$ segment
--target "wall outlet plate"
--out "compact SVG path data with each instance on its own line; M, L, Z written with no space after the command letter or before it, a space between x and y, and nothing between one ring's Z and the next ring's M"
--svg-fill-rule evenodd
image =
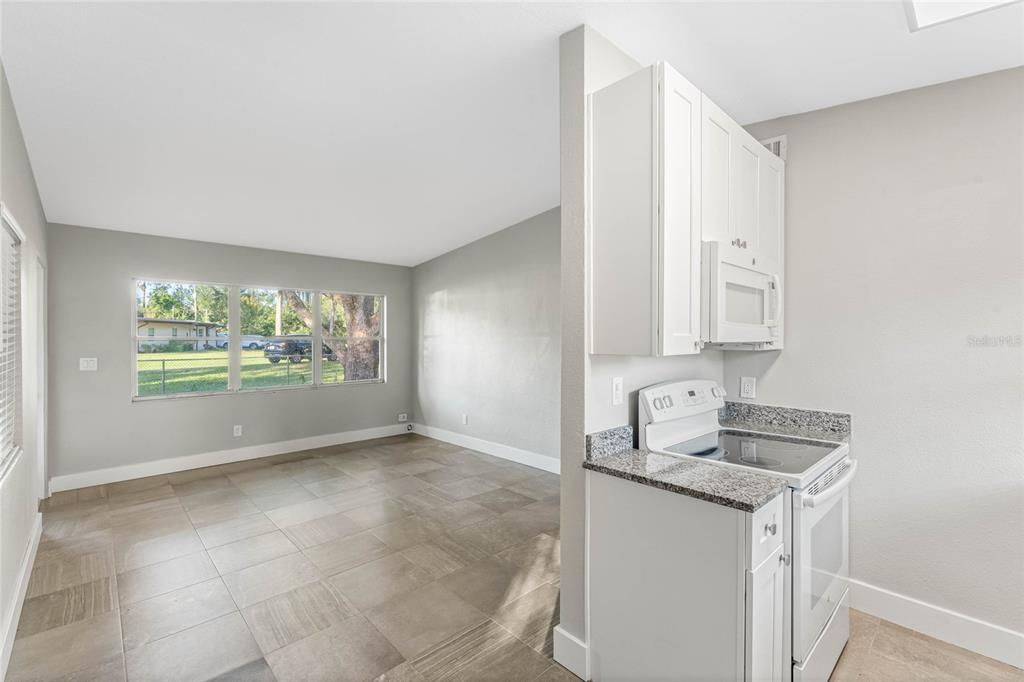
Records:
M234 437L238 437L242 436L243 430L243 429L242 425L234 425L233 430L233 435Z
M462 420L462 424L464 425L468 425L469 421L469 415L467 414L462 414L461 418Z
M612 405L622 405L624 398L623 381L623 377L614 377L612 380Z
M94 357L81 357L79 361L79 367L80 371L98 371L98 359Z
M740 398L753 399L756 397L756 377L741 377L740 384Z
M403 423L408 421L408 414L406 413L399 413L397 418L399 423Z

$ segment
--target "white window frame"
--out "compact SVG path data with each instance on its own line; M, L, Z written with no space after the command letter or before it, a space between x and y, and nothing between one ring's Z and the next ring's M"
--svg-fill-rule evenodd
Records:
M17 332L14 362L16 373L12 401L9 409L14 413L10 424L14 431L11 438L11 448L7 451L0 450L0 482L13 469L23 453L24 425L24 368L23 364L25 335L26 331L24 324L25 294L25 271L23 258L26 235L4 205L0 204L0 229L9 231L16 243L18 264L18 293ZM0 244L0 261L6 262L6 252ZM0 296L6 301L7 293L4 287L0 287ZM6 283L6 273L0 272L4 283ZM0 437L0 446L5 438ZM5 322L1 317L0 322Z
M219 396L246 393L329 389L343 386L387 383L387 294L376 293L321 289L311 287L268 285L238 285L182 279L136 276L131 279L131 401L138 402ZM137 295L138 285L140 281L182 285L205 286L226 288L228 293L228 334L214 338L226 338L228 342L228 389L221 391L173 393L149 396L138 396L138 344L151 337L138 336L138 306ZM313 347L313 371L312 382L308 384L286 385L241 389L241 351L242 337L240 321L240 292L244 289L258 289L308 291L312 293L313 309L313 323L310 336ZM380 377L376 379L322 383L322 359L323 333L320 314L320 302L322 294L345 294L381 298L381 320L380 337L365 337L371 340L380 340Z

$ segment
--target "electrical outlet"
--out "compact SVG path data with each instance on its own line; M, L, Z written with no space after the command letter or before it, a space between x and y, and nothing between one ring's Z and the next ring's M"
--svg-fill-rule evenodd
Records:
M469 423L469 415L467 414L462 414L462 424L464 425L468 425Z
M408 414L406 413L399 413L398 416L398 422L403 423L408 421Z
M97 371L98 367L98 359L94 357L82 357L79 361L79 367L80 371Z
M242 425L234 425L233 430L233 436L236 437L241 437L243 432L243 428Z
M623 384L623 377L614 377L612 380L612 405L622 405L624 397Z
M753 399L756 397L756 377L741 377L740 386L740 398Z

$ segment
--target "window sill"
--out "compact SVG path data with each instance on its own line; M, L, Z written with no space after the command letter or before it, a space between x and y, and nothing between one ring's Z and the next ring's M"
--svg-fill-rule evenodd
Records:
M308 390L332 389L338 387L380 384L385 384L387 379L375 379L313 385L278 386L209 392L181 393L147 396L132 396L132 403L138 403L196 398L203 398L242 395L243 394L259 394Z

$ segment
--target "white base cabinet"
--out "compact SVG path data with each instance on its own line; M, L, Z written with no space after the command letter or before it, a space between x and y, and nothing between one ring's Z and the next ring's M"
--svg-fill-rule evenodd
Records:
M590 177L589 256L592 354L648 355L680 355L700 352L700 163L701 93L668 65L659 64L640 71L592 94L590 101Z
M783 494L752 514L599 473L587 471L589 641L592 679L596 682L631 680L703 681L708 680L780 681L789 673L785 646Z

